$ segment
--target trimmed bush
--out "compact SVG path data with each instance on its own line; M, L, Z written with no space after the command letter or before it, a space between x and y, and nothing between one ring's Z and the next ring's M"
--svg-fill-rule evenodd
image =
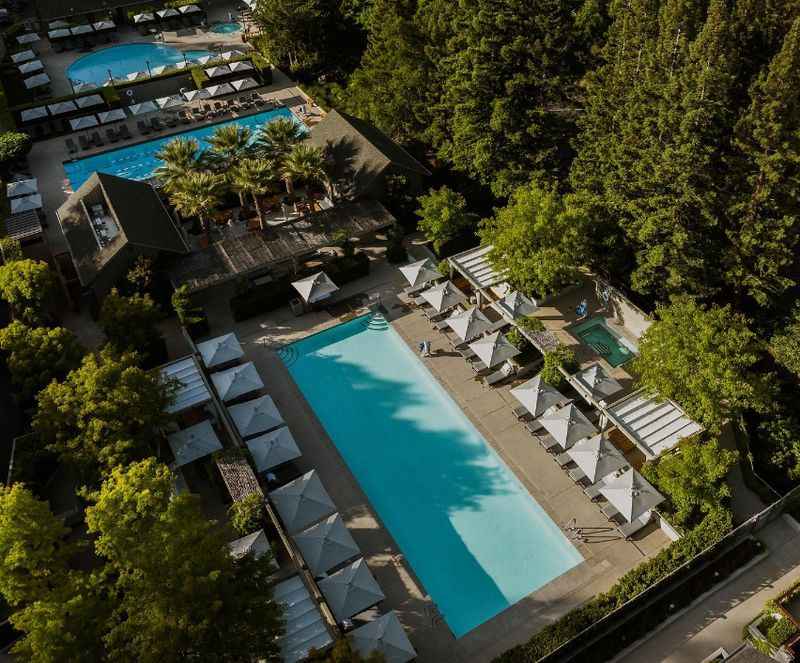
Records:
M32 141L29 135L25 133L11 131L0 135L0 164L5 164L18 158L25 156L30 152L32 145Z
M544 365L541 374L541 378L546 382L552 386L558 388L565 382L565 378L560 369L561 367L569 373L573 372L577 369L577 365L574 352L566 346L560 345L555 350L545 353L544 358Z
M766 629L766 638L771 645L775 647L779 647L797 632L797 630L793 623L788 618L784 617L780 619L774 619L773 624ZM763 621L761 626L763 629Z

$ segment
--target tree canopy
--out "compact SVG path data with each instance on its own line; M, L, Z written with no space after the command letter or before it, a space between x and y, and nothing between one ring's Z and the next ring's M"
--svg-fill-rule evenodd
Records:
M27 133L11 131L0 134L0 165L4 166L7 162L12 161L28 154L32 147L32 139Z
M55 291L56 285L56 279L46 262L28 259L10 261L0 266L0 297L8 303L17 317L27 324L36 324L43 321L45 313L45 304Z
M164 316L149 294L135 293L127 297L120 294L117 289L113 289L106 295L101 308L99 318L100 324L110 343L119 351L135 351L144 356L150 356L155 352L160 339L160 334L156 325Z
M420 206L416 213L419 217L419 227L432 242L436 251L440 250L445 243L454 238L475 223L474 215L470 214L467 209L467 203L463 196L446 186L436 189L432 189L426 194L419 197L418 202Z

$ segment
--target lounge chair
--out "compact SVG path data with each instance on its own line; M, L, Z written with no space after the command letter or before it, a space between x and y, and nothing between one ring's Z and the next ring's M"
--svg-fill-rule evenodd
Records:
M558 442L550 435L538 435L534 434L543 449L549 452L552 450L559 448Z
M519 405L513 409L513 413L516 419L519 420L528 419L531 415L530 413L524 405Z
M601 508L601 512L610 520L612 520L620 515L618 510L610 503L605 503Z
M465 359L470 360L476 356L473 350L467 346L464 347L457 350L461 356Z
M129 128L127 124L123 124L118 128L118 133L121 139L127 140L132 138Z
M96 131L91 134L91 140L96 146L101 147L105 145L99 133L99 132Z
M447 329L448 325L445 317L436 321L431 320L434 328L438 331L443 331Z
M486 384L490 386L497 386L510 379L515 375L516 371L512 364L506 362L500 369L489 375L485 379Z
M190 124L192 120L189 116L187 112L183 110L178 114L178 118L181 123L185 125L186 124Z
M166 126L170 128L175 128L177 125L177 118L171 115L166 117L164 121Z
M586 474L578 467L569 470L568 473L569 476L574 482L579 483L587 479Z
M69 154L75 154L78 150L74 142L71 138L66 138L65 143L67 150Z
M558 465L562 468L564 468L568 465L573 462L571 456L567 452L563 452L554 457L554 459Z
M114 143L118 142L119 138L116 132L113 128L106 128L105 133L110 143Z
M652 513L648 511L644 514L631 522L622 524L623 525L618 526L618 530L623 537L627 539L647 525L650 521Z
M601 481L591 485L584 489L584 494L590 499L594 500L600 497L600 490L603 486L603 482Z
M490 368L486 366L484 362L480 360L475 360L473 361L469 361L469 364L473 371L478 375L483 375L489 372Z
M139 131L142 135L147 135L151 133L151 128L142 120L137 120L137 127Z
M161 122L158 117L153 117L150 124L152 129L155 131L159 131L163 129L164 128Z
M81 149L86 150L90 149L92 146L88 139L88 137L84 134L79 134L78 138Z

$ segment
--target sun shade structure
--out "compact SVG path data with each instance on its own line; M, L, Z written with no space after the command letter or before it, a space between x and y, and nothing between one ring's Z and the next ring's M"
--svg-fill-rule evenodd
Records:
M478 308L474 306L464 311L456 311L446 319L446 323L462 341L470 341L487 331L493 325Z
M237 405L230 406L228 410L240 434L244 439L276 428L285 424L282 416L270 396L266 395Z
M230 71L235 73L254 70L253 64L247 61L236 61L230 63L229 68Z
M69 27L70 23L62 19L52 21L48 23L48 29L51 30L60 28Z
M238 339L235 333L229 333L197 344L197 349L201 356L204 364L208 368L212 368L216 366L237 360L244 356L244 352Z
M28 33L17 36L17 42L20 44L29 44L37 42L40 40L40 36L35 33Z
M210 95L206 89L202 88L203 89L187 90L183 93L184 98L188 101L200 100L201 99L206 99L210 97Z
M192 61L202 65L204 65L210 62L215 59L216 59L215 56L209 56L211 55L207 56L202 56L192 59Z
M17 64L25 62L31 60L37 59L37 56L34 51L29 49L18 53L13 54L10 56L13 63Z
M50 77L45 73L41 73L30 77L24 80L24 84L27 89L32 89L37 87L41 87L47 85L51 82Z
M141 23L153 21L155 20L155 16L151 13L146 12L139 14L133 16L134 23Z
M316 274L292 283L292 285L299 293L305 302L311 304L321 301L330 297L333 293L339 289L333 281L323 271Z
M497 331L469 344L470 349L480 358L487 367L491 367L501 363L521 353L502 333Z
M348 634L353 648L366 658L373 652L380 652L383 656L386 663L407 663L415 658L417 654L410 642L394 610L362 626L358 627Z
M615 446L602 434L598 434L592 437L581 439L568 449L567 453L584 473L590 482L594 483L606 476L628 466L628 462Z
M182 106L186 101L179 95L172 95L167 97L157 98L155 101L157 105L160 109L167 109Z
M222 445L210 422L206 420L185 429L169 435L167 439L175 457L178 467L182 466L209 455L215 451L222 449Z
M230 83L235 90L240 91L251 89L258 87L260 85L252 78L248 77L248 78L239 79L231 82Z
M71 31L67 28L59 28L48 31L47 35L49 40L54 40L67 38L72 35Z
M211 97L222 96L226 94L230 94L235 92L234 88L228 83L224 83L220 85L209 86L207 89Z
M512 291L491 305L505 318L513 321L523 317L531 315L536 311L537 307L533 301L518 291Z
M19 196L29 195L38 193L38 182L37 178L14 181L7 184L7 198L13 198Z
M211 395L208 390L199 369L191 356L162 366L159 370L163 381L174 381L179 385L172 401L166 409L168 413L176 414L203 404L211 400Z
M160 10L156 12L157 16L161 18L166 18L178 16L181 14L174 8L165 8L167 9Z
M184 14L202 12L201 8L197 5L191 4L193 5L184 5L178 8L179 11Z
M152 101L146 101L141 103L131 105L127 107L129 112L133 115L138 115L158 110L157 105Z
M72 86L74 93L78 94L86 91L96 89L98 88L98 84L90 82L78 82L72 81Z
M324 520L294 535L293 538L300 549L307 564L315 576L319 576L339 565L361 555L360 551L339 514L335 513Z
M13 239L24 240L35 237L41 236L43 231L38 212L34 211L28 211L9 215L5 222L7 236Z
M92 33L93 29L91 25L86 24L82 24L70 28L70 32L74 35L78 36L79 35Z
M70 125L73 131L75 131L89 128L94 127L98 125L98 118L94 115L88 115L75 118L70 120Z
M97 116L101 124L105 124L117 121L125 120L127 116L123 110L119 108L110 111L102 112L98 113Z
M35 60L27 62L18 65L18 69L21 74L30 74L38 72L43 70L44 66L40 60Z
M666 499L640 474L631 468L620 475L614 475L606 478L600 488L600 492L620 513L630 523Z
M20 117L23 122L27 122L43 118L48 116L47 108L45 106L37 107L21 111Z
M12 214L14 214L31 210L41 209L43 206L41 194L35 194L33 195L23 196L11 199L10 202L10 210Z
M434 267L433 262L428 258L410 263L399 268L400 271L409 283L412 288L420 287L425 284L443 277L443 275Z
M273 589L273 599L281 605L285 624L285 633L278 641L281 652L281 660L285 663L296 663L306 659L311 649L321 650L334 642L317 603L299 576L293 576L275 585Z
M263 472L300 457L302 455L289 428L285 426L248 440L246 444L251 453L257 472Z
M467 301L467 297L451 281L445 281L421 292L421 297L427 302L438 312L443 312Z
M570 403L559 409L541 416L538 420L542 425L553 437L563 450L567 450L579 440L597 433L596 429L574 404Z
M117 26L113 21L107 20L102 20L97 22L93 23L93 27L95 31L104 31L113 29Z
M89 95L75 99L75 104L80 108L84 108L96 106L104 104L103 98L98 94L93 94Z
M493 245L484 245L452 256L448 260L453 268L465 277L475 289L482 290L501 283L505 280L505 275L495 270L489 260L489 255L493 248Z
M48 105L48 108L52 116L73 112L78 110L78 107L74 101L66 101Z
M239 56L244 55L242 51L236 49L228 51L222 52L219 57L222 59L227 61Z
M338 622L353 616L375 605L385 598L381 589L369 570L366 563L362 558L317 583Z
M228 544L231 557L236 560L241 559L248 555L257 560L267 554L271 554L272 550L265 531L262 529L235 540ZM276 569L280 567L273 558L272 563L272 567Z
M225 64L215 66L211 67L204 70L205 74L210 78L213 78L230 74L231 72L229 65Z
M262 389L264 386L263 382L255 366L252 362L233 367L227 370L212 374L211 379L220 397L224 401L229 401L249 393Z
M145 71L140 71L136 72L131 72L125 76L125 80L131 82L139 80L146 79L150 77L149 73Z
M608 375L599 363L594 363L585 369L570 377L570 381L576 389L584 395L588 396L590 400L605 400L623 389L622 385L616 380Z
M538 417L551 408L568 400L556 389L543 380L539 375L510 390L510 392L528 411L534 418Z
M315 470L311 470L307 473L269 493L269 498L276 508L287 530L291 533L300 531L336 512L336 508Z

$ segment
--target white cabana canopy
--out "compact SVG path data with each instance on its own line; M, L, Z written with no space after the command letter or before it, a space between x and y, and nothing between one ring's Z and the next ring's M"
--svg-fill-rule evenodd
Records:
M80 35L94 32L92 26L85 24L81 24L70 28L70 32L74 35Z
M435 280L443 277L434 266L433 262L430 258L424 258L400 267L400 272L413 289Z
M19 196L35 194L38 193L38 178L30 178L32 179L27 179L9 182L7 185L7 198L13 198Z
M200 100L210 98L210 94L208 92L205 88L200 88L202 89L186 90L183 94L184 98L188 101Z
M230 71L235 73L238 72L251 71L255 69L252 63L244 60L240 61L235 61L230 63L229 68Z
M316 274L292 283L292 285L300 294L304 301L311 304L321 301L330 297L334 292L338 290L338 286L323 272L318 272Z
M269 493L269 498L276 508L285 526L290 533L298 532L334 513L336 508L318 476L316 470L312 470L307 473Z
M52 116L73 112L78 110L78 107L74 101L64 101L53 104L48 105L48 110Z
M211 379L222 401L228 401L263 388L264 384L253 362L248 362L223 371L211 374Z
M572 447L568 449L567 453L584 473L590 482L594 483L606 476L622 468L627 467L628 462L615 446L601 433L592 437L579 440Z
M469 346L485 365L490 368L507 360L521 353L501 332L498 331L472 342Z
M80 108L85 108L100 105L104 103L102 96L98 94L93 94L85 96L76 98L75 101L76 105Z
M85 129L97 126L99 121L95 115L87 115L71 119L70 120L70 125L73 131Z
M112 110L103 112L99 112L97 116L101 124L105 124L126 119L126 114L121 108L117 108Z
M443 312L467 301L467 297L451 281L444 281L422 292L421 297L427 302L438 312Z
M456 311L447 318L445 322L456 334L463 341L470 341L488 330L493 325L489 320L477 307L473 306L463 311Z
M191 356L164 365L160 369L162 380L177 382L178 388L170 405L166 408L169 413L176 414L203 404L211 400L211 395L195 362Z
M542 425L553 437L563 450L567 450L579 440L597 433L596 429L572 402L563 407L542 415L538 420Z
M363 557L317 583L338 622L347 619L373 606L385 598L385 596L369 570L365 561Z
M33 60L18 65L18 69L21 74L30 74L42 71L44 67L43 63L39 60Z
M339 513L335 513L322 521L294 535L294 539L301 551L304 559L314 575L319 576L327 572L331 569L355 557L360 556L361 552L344 523Z
M640 474L631 468L624 472L615 474L605 478L600 488L600 492L620 513L629 522L635 520L662 502L665 498Z
M175 457L177 466L182 466L209 455L215 451L222 449L222 445L210 422L206 420L190 427L169 435L167 439Z
M155 101L158 107L163 110L165 109L183 106L186 101L178 94L166 97L158 98Z
M556 389L543 380L537 375L524 383L510 390L510 392L528 411L535 418L539 417L551 408L560 404L568 400Z
M231 72L229 65L225 64L215 66L211 67L204 70L205 74L210 78L213 78L225 75L229 75Z
M407 663L416 658L417 654L410 642L399 620L395 611L391 611L351 631L347 636L350 640L353 648L366 658L373 652L379 652L383 655L385 663Z
M93 27L95 31L102 31L114 29L116 25L113 21L107 20L102 20L97 22L93 23Z
M43 204L41 195L37 193L32 195L18 197L10 200L10 210L12 214L33 210L41 209Z
M155 20L155 16L152 13L147 12L139 14L133 16L134 23L141 23L153 21Z
M201 356L204 364L208 368L212 368L216 366L240 359L245 354L235 333L229 333L197 344L197 349Z
M35 33L25 33L17 37L17 42L20 44L29 44L37 42L40 40L40 36Z
M258 87L258 83L253 78L247 77L249 78L245 78L232 81L230 83L235 90L240 91L251 89Z
M50 77L45 73L40 73L25 79L24 80L24 84L27 89L31 89L48 85L51 81Z
M23 110L20 115L22 121L25 122L43 118L48 116L47 108L44 106L34 108Z
M147 101L140 103L136 104L132 104L127 107L129 112L133 115L139 115L144 113L151 112L158 110L157 105L152 101Z
M300 457L302 455L289 428L285 426L246 441L247 446L253 458L254 463L258 472L263 472Z
M181 14L174 8L169 7L158 11L155 13L161 18L167 18L177 16Z
M230 94L235 92L234 88L228 83L224 83L220 85L209 86L207 89L211 97L224 96L222 95Z
M591 399L602 401L617 393L623 389L622 385L616 380L608 375L599 363L593 363L588 367L571 377L570 380L583 394L588 395Z
M27 49L29 50L22 51L18 53L13 54L10 56L13 63L17 64L25 62L31 60L38 59L36 54L33 50Z
M266 395L237 405L230 406L228 410L241 436L245 438L271 430L285 424L283 418L270 396Z

